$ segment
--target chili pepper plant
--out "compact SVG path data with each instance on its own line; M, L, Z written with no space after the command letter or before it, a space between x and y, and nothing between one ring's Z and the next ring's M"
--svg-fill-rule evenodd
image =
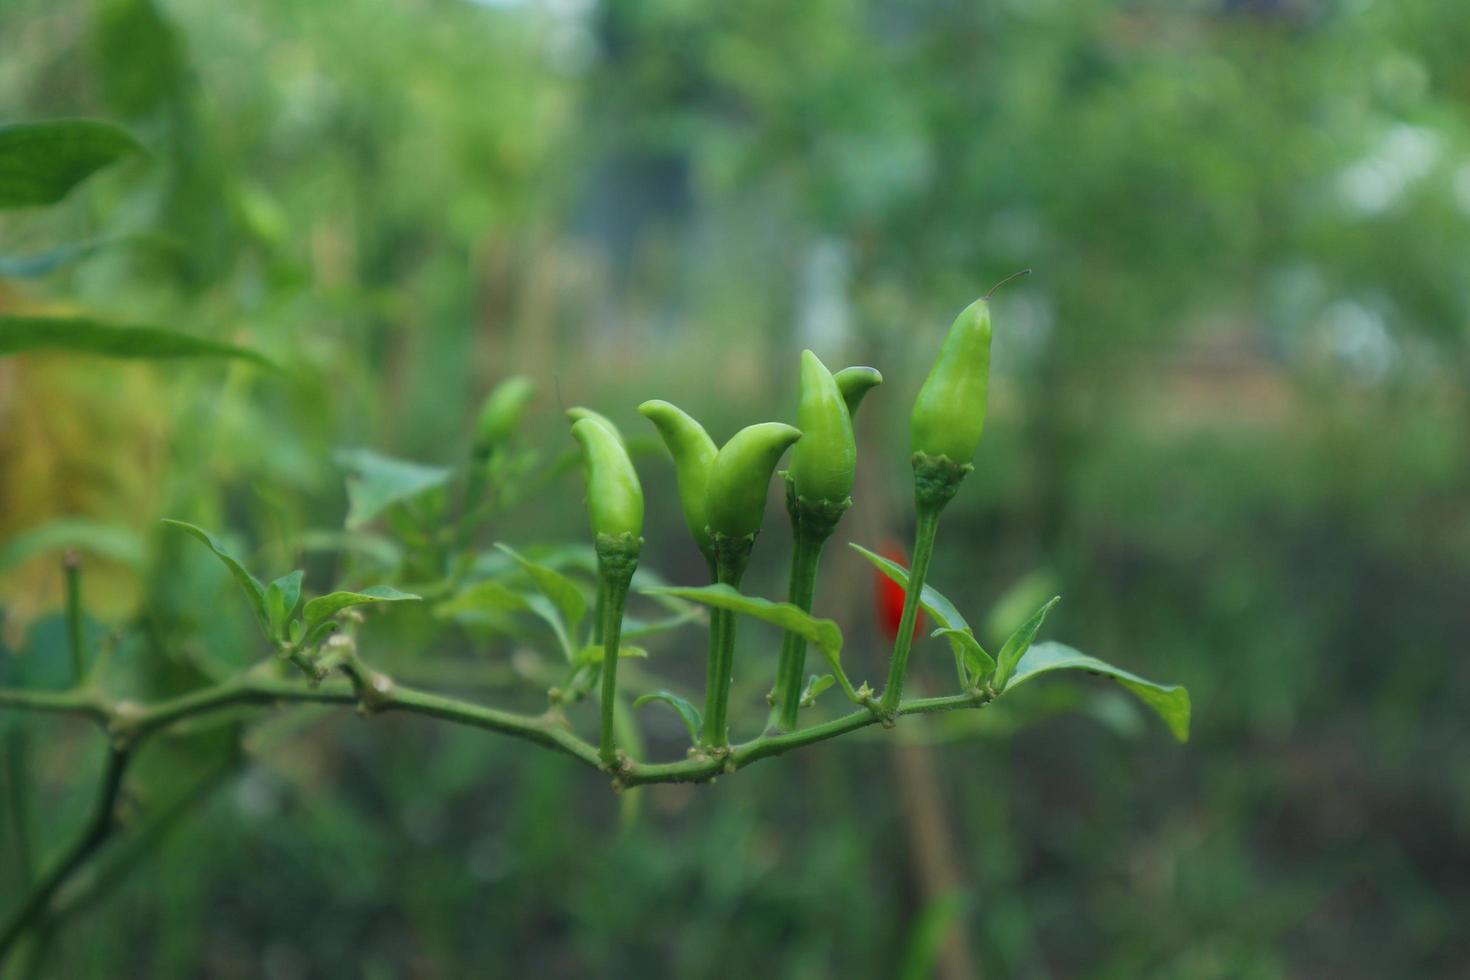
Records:
M857 452L852 416L859 411L889 411L877 369L858 365L833 372L810 350L799 358L799 407L792 421L755 421L719 444L695 418L665 400L649 400L637 407L672 462L682 514L709 581L674 585L642 567L645 497L628 436L599 412L574 407L566 449L548 461L518 439L536 388L530 378L510 377L487 396L460 466L428 467L358 450L339 457L348 474L348 527L382 526L390 559L344 565L344 579L311 596L303 569L280 569L264 580L218 535L182 520L168 520L166 533L186 535L223 563L258 629L259 660L240 672L151 700L114 692L111 643L87 644L79 564L66 564L65 612L72 684L64 689L0 688L0 712L49 712L94 721L109 746L90 818L77 837L33 876L28 893L0 912L0 966L31 932L66 914L68 884L92 860L106 860L113 837L147 838L148 825L123 827L118 806L135 759L155 737L220 716L243 728L242 711L310 704L350 707L369 717L389 712L418 714L570 756L620 790L657 783L710 781L757 763L865 728L921 723L919 715L980 709L1050 672L1081 670L1113 679L1153 709L1181 742L1187 737L1191 704L1183 687L1160 685L1056 642L1033 642L1056 598L1043 605L996 650L985 650L962 614L927 578L945 507L964 487L985 423L992 321L988 294L958 313L911 407L910 426L915 534L909 568L854 542L849 546L904 592L884 678L854 680L843 660L844 635L834 621L814 615L821 557L850 506ZM550 656L513 669L517 684L544 692L535 710L510 710L410 683L371 663L358 638L404 603L423 603L435 619L480 639L546 640ZM127 356L232 357L268 364L254 352L158 330L141 331L85 320L0 317L0 350L12 352L39 346ZM592 548L482 548L487 526L581 462ZM787 595L765 598L741 591L744 573L759 542L768 496L778 471L793 532ZM707 637L703 696L660 686L642 666L630 680L619 664L650 659L640 642L702 624ZM938 696L905 697L905 679L922 612L953 658L954 690ZM738 629L752 619L781 631L780 650L740 665L741 674L769 670L767 705L731 705ZM674 758L650 758L642 749L636 710L655 705L677 713L688 733L688 749Z

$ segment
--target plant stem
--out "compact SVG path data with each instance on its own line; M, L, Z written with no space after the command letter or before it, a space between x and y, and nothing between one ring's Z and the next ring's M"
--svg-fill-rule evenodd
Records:
M707 670L703 738L704 747L722 755L729 745L728 706L733 674L733 661L736 632L735 612L716 608L710 613L710 643ZM754 542L754 538L732 538L716 535L713 547L716 584L727 584L738 591Z
M82 684L85 674L85 656L83 644L82 614L80 592L80 566L75 554L69 552L64 559L65 597L64 602L67 646L73 684Z
M131 756L130 749L110 747L98 798L91 816L81 835L71 844L57 862L32 889L24 902L0 933L0 964L4 961L13 946L36 921L44 915L54 895L73 873L116 827L115 811L124 773Z
M703 720L702 741L706 747L718 747L728 744L726 713L730 680L732 676L730 662L733 658L733 614L727 610L712 607L709 616L709 638L706 677L706 693Z
M147 822L116 843L95 865L68 890L65 901L54 908L49 918L48 927L55 928L76 915L93 906L129 875L157 846L164 838L212 794L240 771L242 758L232 754L165 807L150 816Z
M601 693L601 718L599 756L605 766L614 767L617 762L617 749L615 733L615 719L617 704L616 676L618 663L621 632L624 610L631 579L631 569L625 574L609 573L599 576L605 580L605 601L602 606L602 632L603 654Z
M670 763L634 764L621 779L624 785L633 786L655 783L688 782L703 782L725 773L733 772L759 760L776 756L814 743L831 739L880 722L881 717L866 707L834 719L791 732L761 736L751 741L731 747L725 755L712 757L705 756ZM991 699L988 694L982 692L916 700L900 704L894 714L899 715L931 713L984 707Z
M890 718L894 716L900 703L923 587L933 550L941 507L920 501L917 507L917 520L913 558L908 580L905 601L890 661L889 673L880 704L880 712Z
M245 704L312 703L358 705L364 703L352 682L334 679L314 686L295 680L270 679L247 674L232 681L148 706L101 701L82 692L51 693L0 691L0 704L23 709L90 716L134 749L146 737L187 719ZM567 754L596 769L603 768L599 750L569 730L558 715L526 716L381 681L372 709L421 715L520 738ZM715 757L705 756L668 763L630 763L620 778L627 784L702 781L752 762L875 724L882 718L867 708L793 732L759 737ZM983 691L914 700L899 704L895 715L921 714L984 707L991 697Z
M793 731L797 726L807 645L806 638L792 631L784 635L778 666L775 693L774 725L781 731ZM804 612L811 612L820 557L826 538L798 525L794 531L791 569L788 590L788 601Z

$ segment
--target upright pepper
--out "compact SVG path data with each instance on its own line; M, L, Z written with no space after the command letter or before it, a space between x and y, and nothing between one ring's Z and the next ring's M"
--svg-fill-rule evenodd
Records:
M981 298L966 307L953 322L940 351L917 397L911 418L911 448L914 453L947 458L957 465L969 465L978 446L984 426L989 373L991 334L991 317L988 300Z
M837 504L850 500L854 479L856 450L851 417L842 393L834 377L811 350L804 350L801 355L800 396L797 421L802 437L792 451L790 474L793 488L798 497L813 501L822 500Z
M476 457L483 459L508 439L518 425L526 407L536 392L534 381L526 375L516 375L503 380L487 396L480 409L475 427L473 452Z
M738 588L762 522L771 476L783 452L803 437L798 429L779 423L761 423L744 428L718 449L700 424L669 402L655 400L643 403L638 410L655 424L674 458L683 514L716 582ZM719 752L728 750L727 716L735 636L734 614L726 610L711 610L704 724L701 740L707 750Z
M923 587L942 509L953 497L965 475L973 469L972 461L983 432L990 366L991 320L989 293L966 307L954 320L915 402L910 424L915 482L916 524L914 552L906 598L890 661L889 674L879 708L888 719L897 716Z
M598 605L603 646L601 697L601 720L599 756L604 766L613 771L620 765L615 736L616 679L623 615L628 592L641 548L644 502L637 474L623 444L613 429L594 418L582 417L573 424L572 433L583 449L588 487L587 502L590 524L594 533L598 567Z
M807 613L811 610L821 550L850 504L855 472L856 450L850 411L881 376L871 369L846 369L853 399L850 404L840 384L812 351L802 351L798 423L803 435L793 450L791 467L787 473L787 506L794 532L788 601ZM772 720L775 727L789 731L796 728L807 642L799 633L785 633L772 697L774 708Z

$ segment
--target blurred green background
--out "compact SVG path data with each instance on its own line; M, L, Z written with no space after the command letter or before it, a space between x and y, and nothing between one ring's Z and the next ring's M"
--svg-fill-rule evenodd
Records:
M178 813L151 851L61 922L44 971L59 976L1455 977L1470 963L1470 8L1463 0L1217 0L1192 2L525 0L7 0L0 8L0 119L99 116L127 125L153 153L103 172L61 205L0 220L0 256L31 256L59 242L122 237L113 247L38 275L0 274L0 312L87 312L249 344L292 367L291 378L211 363L139 364L46 354L0 359L0 542L67 519L96 522L85 568L90 631L119 636L118 665L141 690L176 690L259 653L244 608L207 556L156 523L174 515L228 532L263 570L305 555L310 587L331 585L332 558L303 547L342 527L345 499L334 449L362 447L429 464L459 460L478 401L499 378L525 372L539 384L525 439L553 458L567 445L561 409L588 403L640 436L637 402L663 396L705 420L718 440L752 420L793 417L798 351L885 371L859 419L858 501L828 552L816 610L844 624L854 678L882 676L869 568L840 543L908 539L907 407L951 316L1011 271L1037 270L998 294L990 422L975 473L947 513L932 577L993 643L1050 589L1065 597L1043 633L1156 679L1189 685L1197 719L1187 747L1098 681L1040 684L993 712L859 733L700 787L651 787L620 803L599 775L527 746L418 719L300 711L160 742L139 764L128 805ZM81 823L102 747L81 724L0 714L8 781L35 780L42 854ZM517 642L478 643L417 613L393 613L364 637L398 671L499 703L536 705L536 691L499 691L493 672L532 654ZM42 687L64 682L58 552L11 553L0 586L5 618L0 683ZM651 508L644 563L679 581L701 582L663 460L639 457ZM484 540L583 541L581 486L574 474L538 494ZM745 591L777 597L784 588L787 532L776 498ZM647 668L698 688L703 638L691 629L656 647ZM754 733L776 638L749 628L743 730ZM0 913L18 899L16 820L0 822ZM654 709L639 716L652 755L681 753L678 721ZM914 657L917 688L943 690L948 651L932 640Z

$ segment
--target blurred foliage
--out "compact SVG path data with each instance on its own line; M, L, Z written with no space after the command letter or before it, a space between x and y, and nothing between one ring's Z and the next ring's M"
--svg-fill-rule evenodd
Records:
M763 765L711 787L640 789L641 815L628 828L602 780L521 746L409 719L285 713L249 727L237 773L233 727L170 741L139 761L139 807L191 802L150 855L66 923L50 960L56 976L891 975L947 962L932 934L957 925L976 972L1015 977L1456 977L1470 958L1470 659L1470 272L1470 7L1459 0L1213 0L1209 2L617 2L9 0L0 11L0 119L97 117L124 124L150 151L98 173L59 207L5 215L0 258L30 258L65 245L145 235L153 248L80 248L24 277L0 263L0 314L93 315L168 326L260 351L290 368L288 377L223 363L149 366L42 353L0 360L0 538L10 543L59 519L105 528L86 575L92 634L143 626L114 656L155 691L253 656L249 617L205 552L153 529L165 514L235 531L259 567L289 567L301 547L310 581L342 567L335 551L365 446L431 468L462 457L478 401L497 379L523 372L540 382L528 444L566 446L560 407L586 403L638 435L637 401L669 397L709 423L716 440L794 400L797 350L880 366L888 379L860 417L861 476L846 534L870 545L906 532L906 406L952 313L1019 266L1038 273L998 294L992 418L974 475L947 514L932 580L997 642L1032 589L1064 594L1046 633L1194 692L1196 737L1183 751L1096 685L1031 690L1020 708L904 729L931 742L939 792L911 800L878 734ZM0 682L59 686L64 673L56 552L45 542L0 565L6 618ZM36 774L42 854L82 818L101 748L72 726L0 715L7 760ZM831 548L816 610L850 625L856 676L877 674L878 650L862 648L870 570L845 548ZM650 507L648 563L676 581L700 580L665 466L640 458ZM422 614L396 617L374 653L393 661L393 628L443 651L455 680L518 662L522 646L485 645ZM503 534L514 546L581 535L574 481L528 495ZM913 857L913 807L947 825L962 900L936 890ZM747 591L780 594L782 532L771 522ZM672 711L639 712L653 748L677 746L683 727ZM748 630L751 716L774 655ZM919 674L943 680L948 651L932 639L914 657ZM17 862L0 858L0 895L14 895ZM7 817L3 854L27 836Z

